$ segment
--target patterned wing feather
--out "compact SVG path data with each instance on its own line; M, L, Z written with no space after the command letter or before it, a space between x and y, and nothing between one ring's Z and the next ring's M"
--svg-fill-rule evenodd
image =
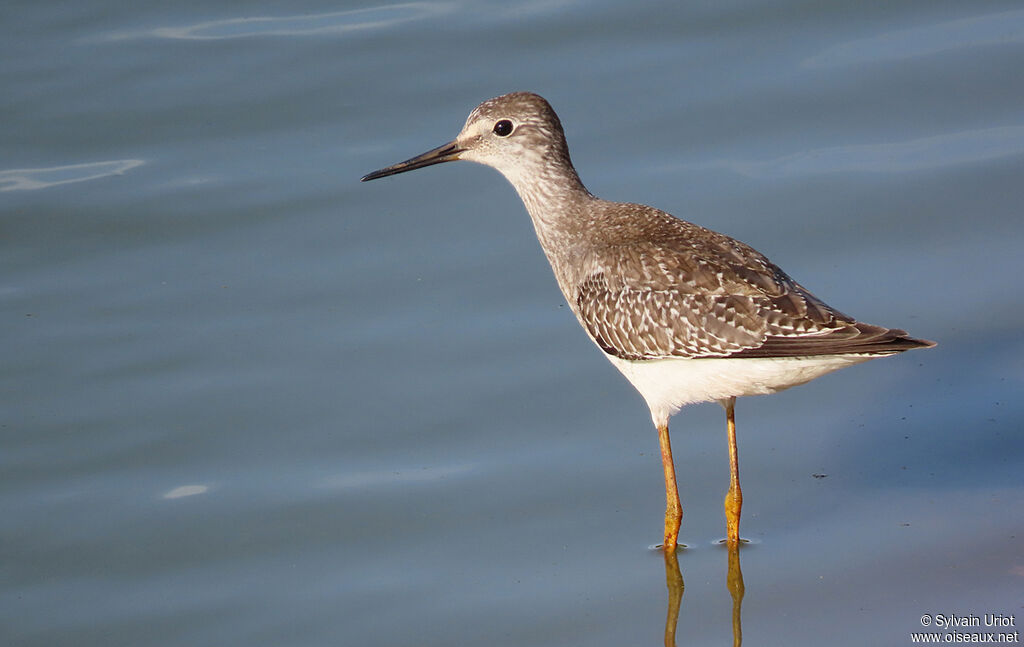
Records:
M907 337L904 331L860 323L823 303L755 250L723 235L701 229L702 236L690 239L684 248L674 244L670 254L657 241L607 248L592 267L603 269L592 272L577 287L575 307L582 323L605 352L623 359L730 357L781 357L894 352L933 344Z

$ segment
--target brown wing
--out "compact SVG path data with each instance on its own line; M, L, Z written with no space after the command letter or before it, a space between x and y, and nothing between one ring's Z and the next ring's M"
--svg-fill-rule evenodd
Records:
M727 357L778 357L895 352L934 344L907 337L906 332L857 322L819 300L755 250L724 235L676 221L694 229L680 232L687 235L685 244L673 239L605 248L593 266L603 268L590 274L577 286L576 303L579 319L605 352L624 359Z

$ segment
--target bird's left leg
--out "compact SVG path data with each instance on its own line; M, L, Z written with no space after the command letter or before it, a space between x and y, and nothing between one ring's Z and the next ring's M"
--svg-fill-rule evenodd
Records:
M677 545L677 540L682 514L677 488L674 464L670 441L667 422L658 425L659 439L664 475L666 494L666 507L663 549L667 552L675 552Z

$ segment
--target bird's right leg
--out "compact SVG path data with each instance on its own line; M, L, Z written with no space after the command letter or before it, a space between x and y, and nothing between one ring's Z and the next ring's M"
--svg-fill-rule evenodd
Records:
M736 441L735 420L734 410L736 398L730 397L722 402L727 414L727 429L730 464L730 486L724 501L724 506L727 524L727 543L731 545L739 545L739 526L742 504L742 493L739 482L738 465L738 453Z
M664 539L664 551L675 551L682 514L677 488L675 471L667 423L658 426L659 440L664 473L666 494L666 505Z

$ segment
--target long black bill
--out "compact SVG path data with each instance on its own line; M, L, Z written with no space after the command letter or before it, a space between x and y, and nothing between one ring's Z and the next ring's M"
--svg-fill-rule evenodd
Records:
M464 150L453 141L404 161L370 173L361 178L362 182L413 170L440 163L457 160Z

